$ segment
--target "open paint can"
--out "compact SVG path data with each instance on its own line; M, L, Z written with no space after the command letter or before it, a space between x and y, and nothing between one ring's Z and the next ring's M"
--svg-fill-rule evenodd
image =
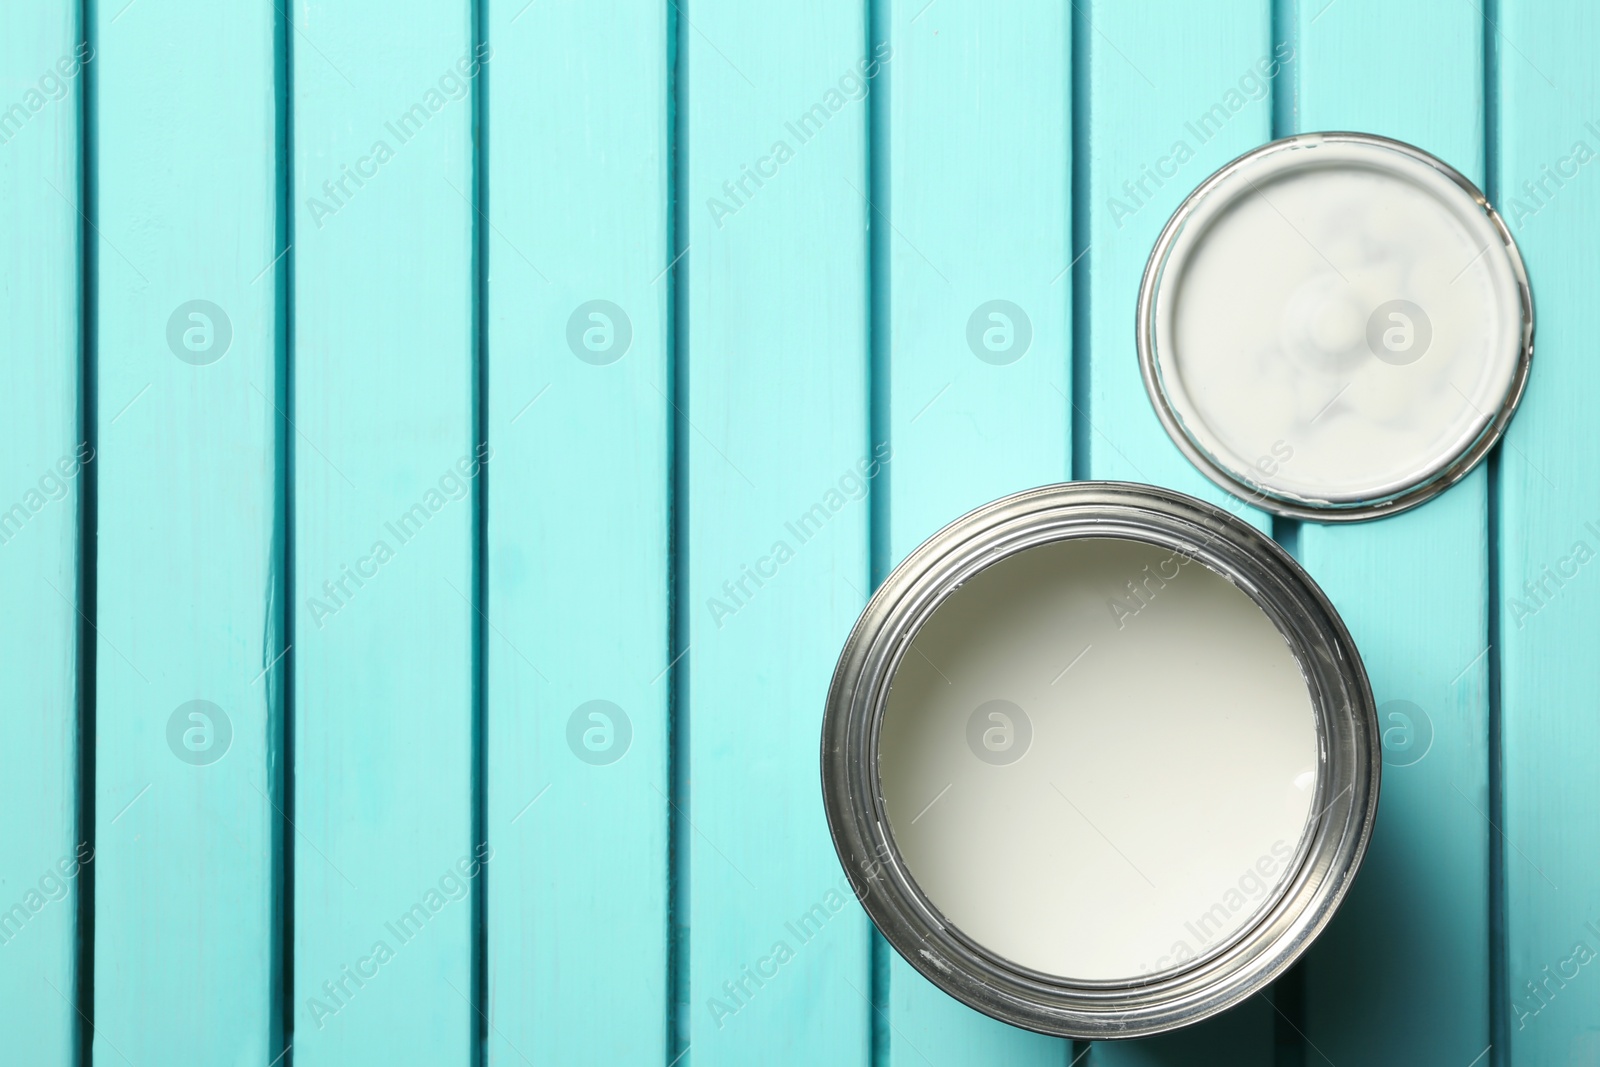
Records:
M1153 248L1138 297L1137 341L1144 381L1159 418L1180 450L1217 485L1276 514L1324 522L1369 519L1417 506L1466 475L1500 439L1525 388L1533 349L1533 309L1528 277L1512 235L1477 187L1446 163L1411 145L1361 133L1314 133L1277 140L1236 159L1203 182L1176 211Z
M997 1019L1044 1033L1092 1039L1146 1035L1194 1023L1257 994L1296 960L1327 923L1351 884L1370 838L1379 794L1380 738L1369 682L1349 634L1328 600L1290 556L1255 528L1202 501L1151 486L1086 481L1026 491L986 505L950 524L909 555L871 598L844 647L829 692L822 738L822 790L832 838L858 897L885 938L916 970L954 997Z

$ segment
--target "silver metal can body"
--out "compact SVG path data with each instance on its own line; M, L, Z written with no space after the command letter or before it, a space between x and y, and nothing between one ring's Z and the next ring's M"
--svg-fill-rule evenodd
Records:
M822 780L825 809L835 847L857 896L886 939L912 966L947 993L996 1019L1042 1033L1089 1039L1136 1037L1178 1028L1216 1014L1259 992L1292 965L1328 923L1355 877L1373 829L1380 784L1380 733L1369 682L1350 634L1327 599L1291 556L1254 527L1205 502L1157 487L1109 482L1083 482L1044 487L1000 499L954 521L910 554L873 595L844 646L828 694L822 738ZM992 565L1027 549L1073 538L1115 538L1141 542L1186 555L1230 581L1256 603L1279 630L1303 671L1315 719L1318 766L1312 812L1284 880L1242 929L1198 958L1168 970L1123 981L1084 981L1040 973L1003 958L947 922L914 880L893 838L878 776L880 733L891 681L919 628L961 585Z

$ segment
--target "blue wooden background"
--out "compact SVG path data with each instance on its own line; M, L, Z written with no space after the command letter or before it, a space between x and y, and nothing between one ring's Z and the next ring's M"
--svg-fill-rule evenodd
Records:
M1600 1064L1600 715L1600 451L1591 414L1600 400L1600 165L1600 11L1579 0L1162 0L826 0L785 6L716 0L28 0L0 11L0 201L4 355L0 360L0 1060L23 1065L525 1064L1563 1065ZM1156 233L1184 194L1221 163L1277 135L1316 128L1369 130L1422 145L1485 186L1520 241L1537 293L1538 353L1523 409L1486 466L1418 511L1364 526L1273 525L1339 605L1362 647L1384 715L1388 764L1377 833L1361 881L1329 932L1273 992L1181 1035L1090 1047L1005 1028L953 1002L901 963L847 898L820 810L817 731L833 657L877 578L948 518L1009 491L1072 477L1169 484L1238 509L1189 468L1157 426L1136 371L1135 286ZM1000 300L1020 327L1003 353L968 342Z

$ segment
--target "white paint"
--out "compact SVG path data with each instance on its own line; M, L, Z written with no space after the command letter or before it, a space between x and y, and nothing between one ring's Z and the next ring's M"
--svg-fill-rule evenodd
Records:
M1522 312L1517 281L1503 238L1471 195L1431 164L1392 147L1314 140L1252 159L1204 196L1170 249L1156 299L1154 340L1161 385L1191 440L1220 466L1270 493L1310 502L1347 503L1384 498L1426 481L1482 436L1509 393L1522 349ZM1426 323L1407 311L1378 310L1395 299L1421 307ZM1378 350L1369 345L1368 329L1376 311L1379 322ZM1430 325L1432 337L1425 348L1418 344Z
M917 633L894 678L880 734L878 771L892 834L913 878L945 919L993 952L1035 970L1075 979L1125 979L1172 968L1219 945L1250 921L1285 877L1311 813L1319 760L1315 721L1306 681L1284 638L1251 598L1202 564L1142 542L1089 537L1024 550L984 570L951 595ZM973 711L998 698L1022 708L1033 734L1021 757L1006 765L981 760L967 742ZM992 747L1014 756L1019 737L998 720L986 723Z

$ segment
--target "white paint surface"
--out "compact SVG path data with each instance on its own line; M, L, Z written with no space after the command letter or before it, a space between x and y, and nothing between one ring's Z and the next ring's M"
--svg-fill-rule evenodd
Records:
M1435 167L1395 149L1369 144L1313 142L1310 146L1271 153L1251 161L1205 196L1171 247L1156 301L1155 345L1162 386L1192 440L1219 465L1270 492L1312 502L1346 503L1381 498L1424 482L1484 433L1511 388L1522 343L1522 310L1511 258L1498 231L1472 196ZM1406 300L1422 314L1388 305Z
M919 887L952 924L997 954L1035 970L1077 979L1120 980L1167 969L1208 952L1244 926L1283 880L1311 813L1319 753L1309 691L1286 641L1253 599L1199 562L1141 542L1092 537L1024 550L984 570L949 597L918 632L894 679L880 734L879 775L893 837ZM1033 735L1023 742L1024 725L982 716L984 759L968 743L973 712L997 699L1021 708Z

